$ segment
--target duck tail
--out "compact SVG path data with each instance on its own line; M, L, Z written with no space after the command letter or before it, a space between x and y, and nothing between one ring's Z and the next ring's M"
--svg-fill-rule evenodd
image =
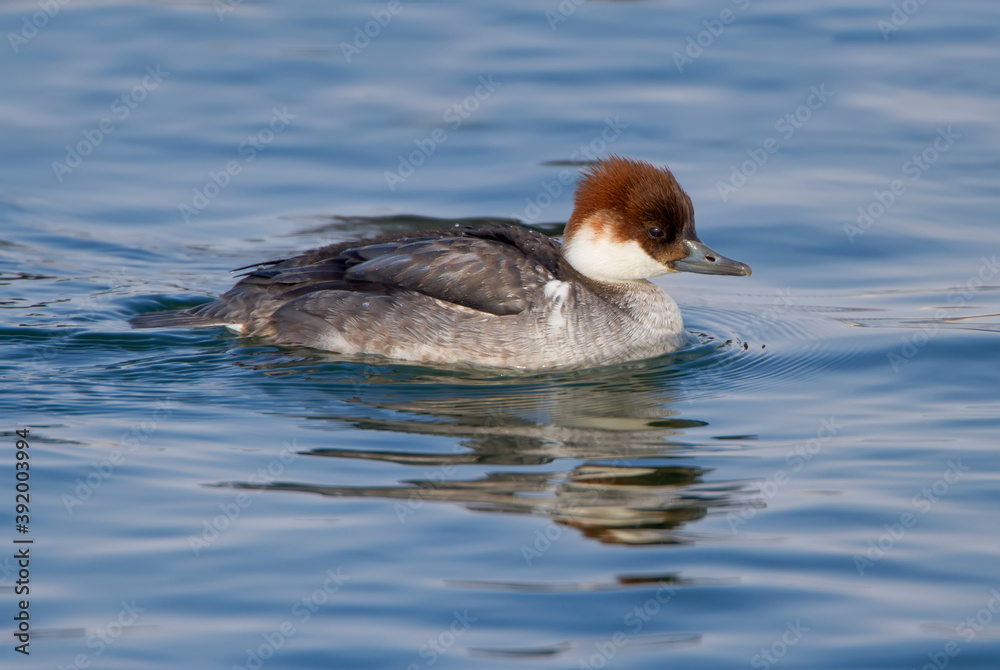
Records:
M189 328L206 327L217 324L210 322L198 315L192 314L186 310L174 310L135 315L129 319L129 323L135 328Z

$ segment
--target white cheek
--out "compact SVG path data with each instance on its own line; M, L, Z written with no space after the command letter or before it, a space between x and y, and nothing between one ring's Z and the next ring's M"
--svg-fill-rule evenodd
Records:
M596 235L592 229L583 228L565 243L564 254L567 261L581 274L595 280L609 282L635 281L663 275L674 271L655 260L636 241L618 242Z

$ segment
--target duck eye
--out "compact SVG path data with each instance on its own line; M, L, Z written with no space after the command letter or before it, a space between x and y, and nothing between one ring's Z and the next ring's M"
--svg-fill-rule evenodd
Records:
M647 232L650 238L663 238L665 234L664 230L662 228L655 226L648 228Z

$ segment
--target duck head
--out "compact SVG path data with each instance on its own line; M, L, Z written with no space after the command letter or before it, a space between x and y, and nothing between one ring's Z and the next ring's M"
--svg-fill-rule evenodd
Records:
M573 268L590 279L605 282L622 282L637 281L675 272L746 276L752 273L748 265L717 254L701 241L696 234L692 202L668 169L656 167L648 163L611 155L585 171L575 193L574 210L565 230L563 255Z

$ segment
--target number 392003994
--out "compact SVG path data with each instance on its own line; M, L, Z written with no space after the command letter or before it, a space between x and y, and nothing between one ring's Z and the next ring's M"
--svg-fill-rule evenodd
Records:
M15 499L15 521L16 529L21 533L27 533L30 520L29 514L30 492L30 469L29 464L30 458L28 438L29 429L16 430L16 434L20 439L16 440L15 487L16 492Z

